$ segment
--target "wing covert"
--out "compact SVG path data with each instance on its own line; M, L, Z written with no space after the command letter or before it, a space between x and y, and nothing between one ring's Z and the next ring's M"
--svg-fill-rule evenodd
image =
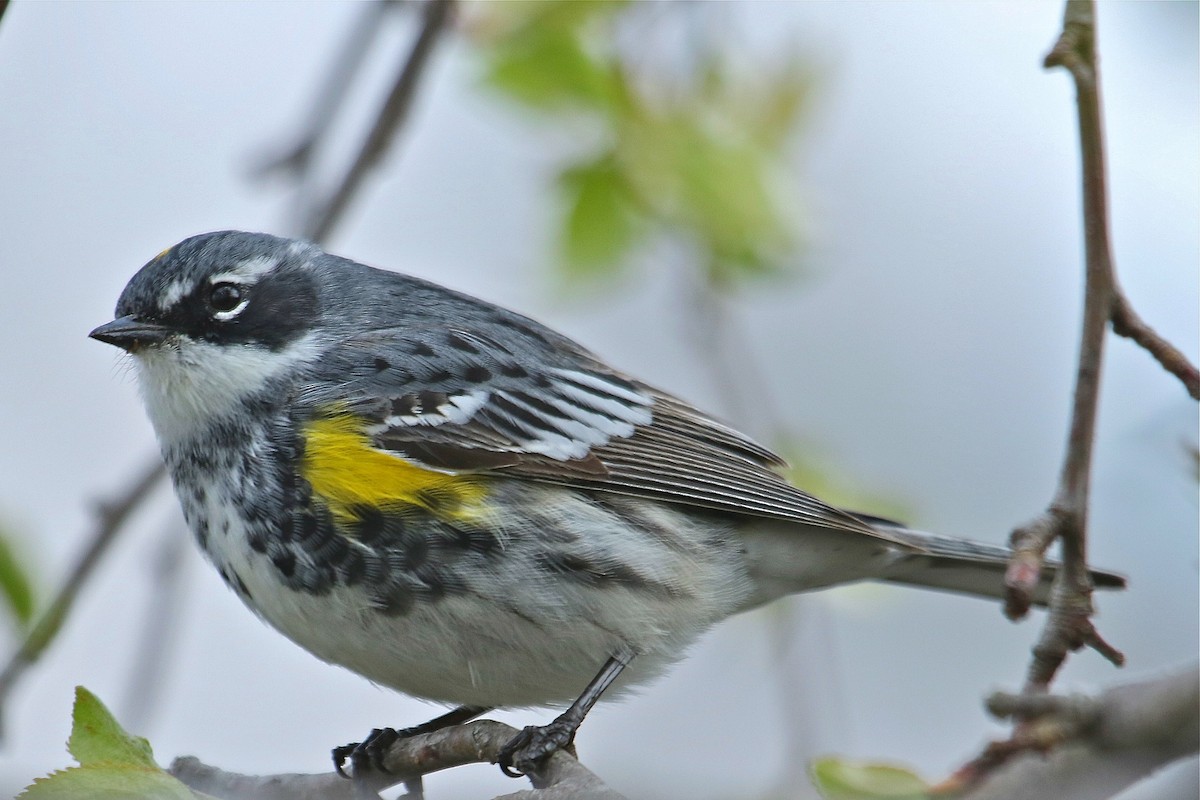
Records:
M556 341L529 353L507 341L503 345L474 330L408 327L372 332L339 344L320 376L342 375L334 391L329 380L317 380L301 395L314 410L335 405L363 417L366 433L376 447L431 469L458 472L488 472L759 516L771 517L879 535L866 524L796 489L773 470L785 464L776 454L677 398L615 372L573 342ZM532 351L539 342L520 342Z

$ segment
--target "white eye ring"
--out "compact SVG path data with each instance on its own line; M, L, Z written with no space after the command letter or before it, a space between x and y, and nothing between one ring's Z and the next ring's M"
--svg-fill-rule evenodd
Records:
M239 315L248 304L249 298L245 288L239 283L224 281L213 284L209 290L209 304L213 307L212 318L218 321L227 321ZM226 308L217 308L218 304L224 305L231 300L236 301L232 307Z
M212 319L220 321L227 321L239 315L245 308L248 304L248 298L243 300L230 310L213 312Z

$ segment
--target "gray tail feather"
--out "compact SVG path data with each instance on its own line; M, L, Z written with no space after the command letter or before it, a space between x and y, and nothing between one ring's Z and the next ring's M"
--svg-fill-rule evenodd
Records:
M880 579L885 581L981 596L1003 598L1005 593L1004 575L1011 552L1008 548L916 531L882 521L872 520L875 525L891 536L913 546L918 552L901 554ZM1044 605L1048 602L1050 587L1059 562L1047 561L1042 571L1041 580L1034 599L1037 604ZM1091 570L1094 586L1101 589L1123 589L1126 585L1125 576L1101 570Z

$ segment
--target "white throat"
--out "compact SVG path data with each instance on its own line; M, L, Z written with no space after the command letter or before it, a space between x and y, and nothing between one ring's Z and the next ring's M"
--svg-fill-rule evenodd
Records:
M183 442L207 430L211 424L235 410L240 402L256 393L281 374L317 357L319 351L314 337L310 335L291 343L287 348L275 352L254 344L216 344L184 338L155 347L143 349L135 355L140 389L148 414L161 444L168 445Z

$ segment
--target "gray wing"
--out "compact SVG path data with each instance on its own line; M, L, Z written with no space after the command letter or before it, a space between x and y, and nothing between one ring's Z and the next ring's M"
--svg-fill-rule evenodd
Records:
M556 336L537 352L514 352L538 343L520 342L503 344L476 330L409 327L375 331L339 343L299 399L315 411L334 404L361 416L374 445L408 461L437 470L509 476L852 531L889 539L870 525L791 486L776 471L784 460L749 438L678 399L614 371L574 343Z

